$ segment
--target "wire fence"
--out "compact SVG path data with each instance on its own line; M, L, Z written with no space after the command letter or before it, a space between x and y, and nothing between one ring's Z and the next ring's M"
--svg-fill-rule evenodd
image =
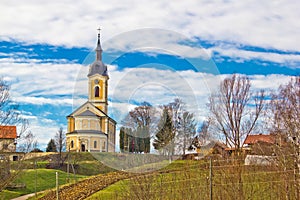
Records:
M196 161L186 162L179 166L168 169L164 169L159 172L142 175L132 178L119 186L122 189L115 191L104 191L94 198L101 199L102 195L107 199L188 199L225 199L223 200L232 199L299 199L300 178L298 168L297 171L294 164L290 166L277 164L265 166L254 165L246 166L242 163L242 159L226 159L213 161L210 168L209 161ZM212 172L210 175L210 169Z

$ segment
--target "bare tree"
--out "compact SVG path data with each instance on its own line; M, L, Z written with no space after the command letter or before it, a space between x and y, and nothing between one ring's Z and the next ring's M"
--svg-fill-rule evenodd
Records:
M264 106L264 99L265 97L263 89L254 95L250 90L251 86L249 78L235 74L230 77L223 80L220 85L218 91L212 94L209 99L209 108L213 125L222 133L225 138L227 144L231 147L235 148L237 155L240 152L242 144L243 139L254 130L258 122L259 117L262 115Z
M177 133L177 137L176 137L178 141L176 142L179 149L180 150L181 150L183 155L185 155L188 148L192 143L194 136L195 138L196 130L196 123L194 118L194 114L187 111L183 111L182 115L179 120L180 124L180 128Z
M181 142L177 140L180 138L180 131L182 128L182 123L181 125L183 111L184 109L184 103L181 99L177 98L175 98L174 101L166 105L163 105L162 108L167 110L169 115L171 119L172 125L171 134L173 139L169 142L169 146L168 146L171 159L177 149L178 150L180 150Z
M21 113L18 109L18 105L10 100L10 92L9 94L10 88L8 84L6 84L0 77L0 127L9 126L15 126L19 127L18 135L15 141L11 139L11 143L15 144L19 141L25 141L24 149L20 149L25 153L29 152L32 148L32 144L35 142L32 138L33 134L29 132L26 135L26 129L27 131L28 124L27 120L26 120L21 117ZM13 181L22 169L22 160L26 156L24 156L15 163L13 165L9 155L13 152L5 153L5 148L1 148L0 151L1 155L0 166L0 192L9 184ZM1 132L1 136L5 137L6 132ZM2 127L0 131L5 130ZM10 144L5 143L9 146Z
M212 120L208 119L204 121L203 121L202 125L199 128L197 132L198 132L197 135L199 139L200 144L203 145L205 144L212 139L212 135L210 134L209 129L211 121Z
M300 120L299 122L300 116L300 76L291 79L287 85L281 85L278 90L278 92L272 95L271 105L271 109L274 117L273 121L273 132L279 134L279 137L284 139L291 147L292 154L285 152L285 156L291 155L294 159L293 166L294 172L295 190L295 198L299 199L300 183Z
M36 138L36 136L29 130L22 134L22 136L19 140L20 145L18 147L18 151L25 153L29 153L30 152L35 148L37 148L38 144Z
M133 138L131 146L134 145L134 152L142 152L149 153L150 151L150 139L155 129L154 123L155 119L155 110L150 103L144 101L141 105L135 108L131 111L129 113L122 123L123 123L124 127L131 128L132 130Z
M63 165L65 159L63 157L62 152L65 151L66 145L66 136L64 132L63 133L63 129L61 126L58 131L56 133L55 138L54 138L57 149L59 154L58 159L58 163L59 165Z

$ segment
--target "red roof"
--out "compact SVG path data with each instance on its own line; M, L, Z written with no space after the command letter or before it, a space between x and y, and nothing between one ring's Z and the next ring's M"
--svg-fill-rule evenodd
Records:
M0 126L0 139L13 139L17 138L17 135L16 126Z
M249 145L254 144L258 142L262 142L274 144L275 143L275 139L274 135L269 135L259 134L257 135L248 135L245 140L244 143L244 144L248 144Z

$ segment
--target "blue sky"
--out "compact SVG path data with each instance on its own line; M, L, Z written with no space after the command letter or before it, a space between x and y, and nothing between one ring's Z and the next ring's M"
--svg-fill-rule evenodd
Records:
M29 120L31 130L36 136L41 148L45 148L46 143L54 136L59 127L66 129L66 115L86 100L87 76L88 64L93 61L97 35L97 27L102 26L101 39L104 52L104 62L108 64L109 76L109 112L119 123L127 112L140 102L145 100L157 105L169 102L176 97L184 99L189 110L195 113L200 123L207 114L206 104L208 95L218 86L218 82L229 74L235 73L246 74L251 78L253 89L263 89L272 90L285 83L293 76L300 74L300 28L299 17L300 3L296 1L215 1L137 1L103 0L99 2L89 1L55 1L43 2L30 0L25 2L8 0L2 2L0 6L2 14L0 21L0 76L11 85L11 98L19 104L24 117Z

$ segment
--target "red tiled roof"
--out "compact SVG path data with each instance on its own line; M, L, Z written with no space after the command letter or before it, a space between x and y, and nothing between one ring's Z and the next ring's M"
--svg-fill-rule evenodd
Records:
M271 144L275 143L275 137L273 135L269 135L260 134L256 135L248 135L245 140L244 143L245 144L254 144L258 142L260 142L271 143Z
M16 126L0 126L0 139L13 139L17 138L17 135Z

